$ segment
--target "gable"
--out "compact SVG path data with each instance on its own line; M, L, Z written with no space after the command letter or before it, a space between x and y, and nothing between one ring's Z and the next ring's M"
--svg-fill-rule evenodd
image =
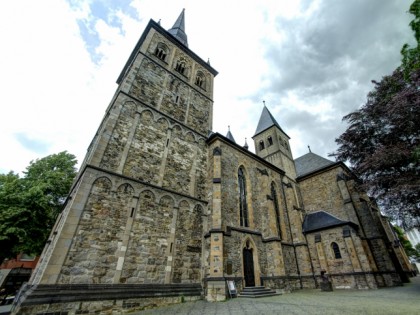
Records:
M308 233L331 228L339 226L348 225L353 226L357 231L358 225L353 222L349 221L345 221L341 220L325 211L318 211L316 212L307 214L304 219L302 227L302 233Z

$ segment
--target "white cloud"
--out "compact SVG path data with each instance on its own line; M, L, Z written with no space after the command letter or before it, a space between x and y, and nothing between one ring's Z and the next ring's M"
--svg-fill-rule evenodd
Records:
M340 122L343 110L353 110L347 104L360 105L370 87L359 79L372 73L384 75L383 69L390 69L399 60L399 46L405 39L376 47L376 42L363 41L364 47L349 47L360 54L357 70L350 53L337 51L340 68L320 69L315 60L305 60L304 45L311 44L315 53L327 53L336 46L321 35L333 33L314 32L321 30L318 22L328 17L322 12L324 1L243 1L141 0L102 3L107 11L99 15L90 7L91 1L72 1L71 5L63 0L25 1L18 0L4 3L0 12L0 39L4 44L0 52L0 84L2 88L0 136L0 172L21 171L34 159L65 150L76 155L80 163L117 86L115 81L150 18L160 22L166 30L172 26L182 9L186 8L186 28L190 48L205 60L210 59L212 65L221 73L215 79L214 130L226 134L228 124L238 144L243 144L245 136L253 149L251 137L255 131L264 100L282 127L292 138L292 147L295 157L307 152L306 146L326 148L320 154L331 151L334 146L333 140L344 128ZM401 30L409 19L405 15L410 0L398 1L402 10L392 15L399 23L373 24L365 31L374 33L371 38L393 29ZM47 154L31 151L16 140L17 133L49 145ZM323 72L326 78L336 71L335 81L317 81L316 72ZM383 58L374 64L369 64L376 58L374 48L393 60ZM343 26L337 29L337 38L352 31ZM336 4L336 13L340 15L340 4ZM341 21L339 15L330 21ZM87 33L81 33L81 23ZM301 85L298 90L289 87ZM302 121L302 116L311 121ZM307 28L302 22L309 23ZM299 40L294 44L291 39Z

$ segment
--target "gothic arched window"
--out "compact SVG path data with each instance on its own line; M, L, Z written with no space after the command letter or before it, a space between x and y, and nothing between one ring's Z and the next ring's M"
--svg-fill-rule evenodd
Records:
M279 237L281 238L280 218L280 211L278 202L277 195L274 183L271 183L271 195L273 202L275 211L277 227Z
M247 200L246 185L246 181L243 168L241 166L238 171L239 196L240 210L240 226L249 227L248 213Z
M262 139L259 143L259 149L260 151L264 149L265 148L263 140Z
M274 145L273 144L273 140L271 136L268 136L267 140L268 142L268 146Z
M337 243L333 242L332 244L331 242L331 247L334 254L335 259L340 259L342 258L339 247Z

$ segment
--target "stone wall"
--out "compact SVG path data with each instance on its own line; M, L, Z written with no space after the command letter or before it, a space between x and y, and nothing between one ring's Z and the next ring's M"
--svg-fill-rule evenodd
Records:
M377 284L373 274L374 270L372 270L360 238L352 228L349 236L348 234L343 235L343 231L343 227L336 227L317 232L309 233L307 238L315 274L319 275L323 269L330 278L335 288L356 288L361 289L376 288ZM333 243L338 244L339 257L337 257L333 247ZM344 227L346 229L351 229L348 227Z
M254 254L254 272L259 281L268 281L272 288L282 289L286 288L293 289L302 287L299 278L298 259L304 273L312 276L307 247L303 245L298 251L307 251L300 254L300 258L296 256L296 246L293 242L290 226L290 209L296 208L296 194L292 185L287 193L283 192L284 187L281 172L242 150L221 141L214 141L209 148L209 166L217 158L220 162L221 175L220 182L221 199L220 203L221 211L221 227L223 231L223 263L224 277L235 281L240 290L244 284L237 279L243 279L243 249L249 240ZM243 168L246 184L247 203L249 214L249 227L240 224L238 169ZM279 216L278 221L272 193L272 184L276 194ZM316 287L312 277L307 281L306 287ZM293 221L301 224L300 213L295 213ZM300 233L300 242L305 245L300 226L294 233ZM213 209L213 201L210 197L209 209ZM209 169L209 175L214 174ZM286 194L290 200L285 199ZM282 279L275 281L271 279ZM214 179L216 183L219 179Z
M206 198L207 190L206 186L207 176L207 149L204 137L194 132L170 118L155 111L121 93L116 99L112 114L115 118L107 120L103 132L98 139L101 143L102 153L98 152L94 155L101 155L99 167L114 172L148 183L202 199Z
M293 244L283 244L282 250L284 258L285 272L285 274L293 276L298 276L298 271L297 258L295 254L295 250Z
M59 275L58 283L66 284L83 283L168 283L172 281L178 283L201 283L201 252L203 232L203 215L206 204L158 189L149 187L139 182L111 176L99 171L95 180L83 211L69 251Z
M176 236L173 272L173 283L200 283L202 278L201 269L202 240L203 236L203 224L202 220L203 212L203 207L197 205L193 210L186 201L182 201L179 205L178 218L176 226Z
M365 193L359 190L353 175L342 167L338 165L318 174L305 178L299 181L302 196L305 207L305 211L309 213L314 211L321 210L327 211L343 221L350 221L356 223L360 229L352 232L353 246L353 266L354 272L371 272L375 274L375 278L367 277L366 286L370 287L395 285L395 268L388 249L386 232L380 218L380 213ZM361 280L349 276L342 279L341 287L365 287ZM335 238L331 233L326 236L326 231L319 234L330 242L341 242L342 237L338 231ZM345 273L352 271L344 265L332 269L341 270ZM315 270L327 268L314 264ZM329 263L325 260L324 265ZM361 266L356 268L355 264ZM322 266L322 258L320 261Z
M124 84L124 89L135 98L184 124L203 135L206 135L209 130L211 130L212 120L213 75L208 71L198 62L191 58L175 45L157 33L153 32L149 37L149 41L146 41L147 49L141 54L139 54L133 64ZM167 56L163 60L155 55L156 47L163 44L167 49ZM202 86L195 84L196 77L199 72L202 75L204 82ZM177 71L177 65L181 60L185 65L185 70L182 72Z
M358 225L357 217L350 211L346 207L346 196L343 196L336 177L342 172L340 168L336 167L319 174L304 179L299 181L299 184L302 195L303 203L305 207L305 211L309 213L315 211L323 210L331 214L344 221L352 221ZM347 199L351 197L347 192L348 196Z
M117 260L116 253L123 236L124 231L120 227L125 225L128 217L129 207L133 192L133 188L128 184L124 184L116 188L116 190L111 192L112 184L110 180L106 177L101 177L96 180L92 186L91 192L84 210L71 248L60 274L59 283L112 283L117 267Z
M275 237L279 236L275 218L272 218L273 204L273 200L266 196L271 196L271 183L275 184L280 216L280 222L283 221L287 222L285 225L281 224L283 228L287 229L288 224L288 220L284 205L284 199L281 190L281 175L277 172L251 157L240 153L235 149L230 146L221 143L220 147L222 154L221 164L222 174L221 186L222 194L222 221L225 226L240 227L238 170L241 166L244 171L245 175L247 198L247 203L249 215L249 229L262 233L263 238ZM285 236L291 234L286 231ZM271 215L272 220L268 220Z

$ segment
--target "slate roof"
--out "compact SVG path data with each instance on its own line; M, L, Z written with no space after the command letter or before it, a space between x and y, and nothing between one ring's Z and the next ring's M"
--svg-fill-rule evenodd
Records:
M230 130L229 130L226 136L226 138L227 138L233 142L236 143L236 142Z
M185 32L185 9L183 9L181 13L172 28L167 31L172 35L185 46L188 47L188 43L187 36Z
M358 225L350 221L345 221L341 220L325 211L318 211L316 212L307 214L304 219L302 229L303 233L307 233L322 230L331 228L344 225L349 225L353 226L357 231Z
M266 106L264 104L264 107L259 120L256 131L255 132L254 137L258 134L273 126L277 127L290 139L287 135L282 129L270 112Z
M298 177L301 176L308 174L321 169L330 165L332 165L336 163L336 162L331 161L320 156L314 153L310 152L294 160L295 163L297 175Z

